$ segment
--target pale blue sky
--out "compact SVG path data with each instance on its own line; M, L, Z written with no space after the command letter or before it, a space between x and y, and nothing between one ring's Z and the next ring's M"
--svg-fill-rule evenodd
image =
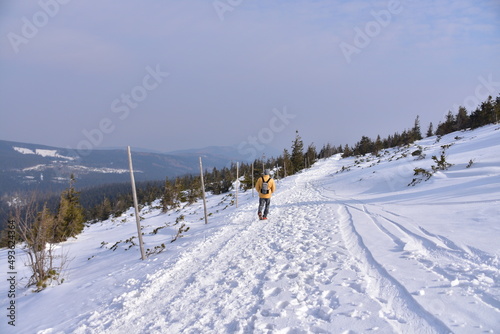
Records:
M84 149L100 147L132 146L167 151L216 145L235 145L245 149L257 146L289 147L298 129L306 145L313 142L320 148L324 143L353 144L364 135L375 138L378 133L383 137L412 126L415 116L420 115L423 131L431 121L436 125L450 109L455 112L458 105L469 107L489 94L497 96L500 91L500 6L497 0L425 1L341 1L327 0L307 1L223 0L217 1L42 0L38 1L4 1L0 6L0 139Z

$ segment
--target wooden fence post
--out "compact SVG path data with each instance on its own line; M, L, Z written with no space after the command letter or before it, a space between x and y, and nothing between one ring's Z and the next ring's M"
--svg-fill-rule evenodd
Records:
M203 158L199 157L200 167L201 183L202 191L202 195L204 207L204 212L205 224L208 224L208 220L207 209L206 200L205 189L203 171L202 163L202 159Z
M132 163L131 150L129 145L127 149L128 151L129 166L130 172L132 189L135 211L136 221L138 233L139 242L141 254L141 259L144 260L146 259L145 255L144 250L140 220L138 204L136 189Z
M235 181L236 189L236 208L238 208L238 194L240 182L239 179L239 162L237 162L236 169L236 183Z
M252 175L251 173L252 177L251 175L252 185L252 199L254 196L254 186L255 188L254 179L254 162L252 162Z

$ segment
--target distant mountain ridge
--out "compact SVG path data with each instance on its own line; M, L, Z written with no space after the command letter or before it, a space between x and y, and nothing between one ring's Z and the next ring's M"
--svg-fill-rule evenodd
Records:
M67 187L70 175L74 174L77 180L77 187L80 188L110 183L129 181L128 157L125 149L100 149L93 150L87 155L80 155L75 151L71 149L35 144L0 140L0 196L22 190L36 189L40 191L52 190L56 191ZM204 168L210 169L214 167L220 168L229 165L231 161L239 158L237 150L229 147L212 147L204 149L197 149L165 153L157 153L132 150L133 162L136 180L140 181L157 180L199 172L199 156L203 157Z

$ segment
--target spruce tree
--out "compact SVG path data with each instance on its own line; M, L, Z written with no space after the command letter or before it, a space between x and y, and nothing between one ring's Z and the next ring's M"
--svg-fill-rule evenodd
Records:
M495 99L494 106L494 113L495 123L498 123L500 119L500 95Z
M79 202L79 192L76 191L74 187L75 179L73 173L70 178L70 185L68 189L64 191L61 195L59 207L56 222L55 242L64 241L71 237L74 237L83 231L84 225L84 211Z
M436 131L436 135L445 135L454 131L455 131L456 127L456 119L452 112L450 110L446 116L446 121L443 123L440 122Z
M320 149L319 158L321 159L330 157L337 153L337 148L333 147L332 147L330 143L325 144L321 150Z
M176 177L173 190L176 197L176 199L178 203L185 202L186 200L185 195L185 191L184 193L185 188L183 184L183 181L181 177Z
M433 124L434 123L430 122L426 135L428 137L430 137L434 135Z
M284 170L283 177L289 176L289 175L293 174L293 168L292 164L291 157L287 149L284 149L283 156L283 166Z
M176 194L175 193L174 186L166 176L164 187L163 195L161 199L162 211L165 212L174 207L175 207Z
M372 141L369 137L365 136L362 136L361 140L356 145L354 150L354 154L357 155L363 155L367 153L371 153L373 150L374 145Z
M304 159L303 146L303 142L300 136L299 135L298 130L296 130L296 137L293 143L292 148L291 161L292 163L293 173L296 173L301 170L304 169Z
M415 120L411 135L411 140L414 141L420 140L422 139L422 135L421 133L419 116L417 116Z
M468 128L469 126L469 116L467 115L467 111L465 107L461 106L460 106L456 117L455 130L463 130Z
M314 143L311 143L308 147L308 148L305 155L306 163L307 163L307 167L309 167L316 162L318 154L317 153Z
M379 151L381 151L383 149L383 145L382 141L380 137L380 135L378 135L376 140L374 144L374 154L377 155L378 155Z
M196 202L202 196L201 191L201 177L197 176L198 177L192 177L190 178L190 182L187 193L187 200L189 204L192 204Z
M486 102L481 103L481 108L483 111L484 119L484 123L483 125L496 123L495 122L497 121L496 116L496 112L493 99L492 100L492 96L489 96Z
M353 155L352 149L346 144L343 150L343 154L342 157L345 158L349 157Z
M108 197L105 197L102 202L99 206L97 212L97 219L101 220L102 221L108 219L109 217L112 213L112 207L111 202Z

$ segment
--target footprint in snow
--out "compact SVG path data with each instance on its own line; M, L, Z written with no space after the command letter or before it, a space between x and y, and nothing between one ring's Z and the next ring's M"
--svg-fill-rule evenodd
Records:
M264 298L266 298L279 295L282 291L282 289L277 287L275 288L268 289L264 291Z

